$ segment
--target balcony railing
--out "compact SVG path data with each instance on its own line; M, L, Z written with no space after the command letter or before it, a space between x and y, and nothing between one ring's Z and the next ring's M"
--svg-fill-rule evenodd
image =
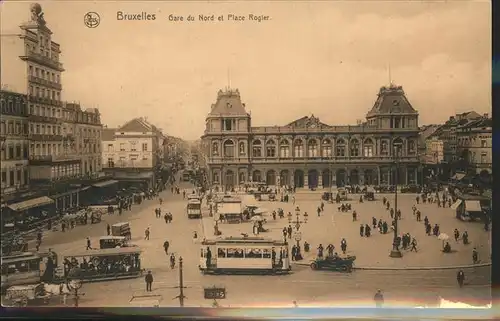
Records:
M258 164L286 162L295 163L323 164L352 162L353 163L390 163L395 161L394 157L390 156L356 157L344 157L337 156L333 157L277 157L273 158L269 157L251 158L240 158L220 157L207 159L207 163L212 164L237 163L251 163ZM420 160L417 154L413 156L402 156L397 159L399 163L412 162L416 162Z
M49 97L40 97L33 95L28 95L28 98L30 102L32 102L42 104L46 104L54 106L58 106L58 107L62 106L62 102L58 100L47 98Z
M35 83L49 87L59 90L62 90L62 85L59 83L54 82L41 78L34 76L29 76L29 81Z
M153 162L152 161L148 161L144 160L146 161L118 161L112 164L108 163L103 164L103 168L108 168L106 169L115 168L153 168L154 166Z
M380 128L365 126L348 126L339 126L323 127L309 128L287 127L252 127L251 134L283 134L306 133L312 133L310 134L319 133L333 133L331 134L340 133L386 133L393 132L397 133L406 132L418 132L418 128L389 128L391 129L383 128L385 129ZM206 130L204 134L220 133L220 130ZM239 133L239 131L229 131L232 133Z
M29 138L34 141L62 141L64 136L60 135L40 134L29 134Z
M41 64L50 67L59 71L64 71L63 64L43 55L42 54L31 51L29 51L27 55L21 56L19 57L23 60L30 60Z
M80 158L76 155L32 155L29 157L30 163L37 162L47 162L51 163L55 162L76 161L80 162Z
M29 121L33 122L48 123L56 124L57 123L62 123L60 122L62 121L55 117L46 116L34 115L33 114L28 116Z

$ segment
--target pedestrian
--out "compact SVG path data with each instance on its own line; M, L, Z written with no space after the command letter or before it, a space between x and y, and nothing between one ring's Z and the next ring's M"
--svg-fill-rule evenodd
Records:
M288 238L291 239L292 235L293 229L290 224L287 229Z
M169 242L170 241L166 240L163 245L164 249L166 255L168 255L169 246Z
M380 289L379 289L374 296L374 300L377 308L381 308L383 305L384 301L383 294L382 294Z
M354 211L353 210L352 217L353 222L357 221L357 213L358 212Z
M111 233L111 228L109 224L108 223L106 228L107 232L108 237Z
M460 288L462 288L464 284L465 275L464 274L463 270L459 270L459 272L457 274L457 281Z
M150 238L150 229L148 226L145 231L145 240L149 240Z
M285 226L282 231L285 242L286 242L287 236L288 232L287 234L287 229Z
M364 235L364 226L362 223L360 226L359 233L360 231L360 236L363 237Z
M417 222L420 222L421 220L421 213L418 209L416 213L416 218Z
M36 245L36 252L38 252L41 244L41 240L37 240L36 243L35 247Z
M344 255L346 254L347 247L347 243L345 239L346 238L342 238L341 243L341 249Z
M91 243L91 241L89 237L87 237L86 240L86 245L87 243L86 250L92 250Z
M193 243L196 243L198 236L197 231L194 231L193 234Z
M472 252L472 256L473 262L474 264L479 263L478 256L478 252L476 248L474 247Z
M148 271L148 272L145 277L146 289L147 292L151 292L152 290L153 276L151 272L152 271Z
M416 238L413 238L411 243L411 247L412 246L410 251L413 251L417 252L417 243Z
M458 242L460 237L460 233L459 233L458 229L455 228L454 231L454 238L456 242Z

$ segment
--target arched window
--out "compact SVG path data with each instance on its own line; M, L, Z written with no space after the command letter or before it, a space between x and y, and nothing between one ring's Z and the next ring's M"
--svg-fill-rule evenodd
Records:
M310 139L308 142L307 146L308 150L308 157L318 157L318 150L317 141L314 139Z
M302 140L299 139L294 141L294 157L304 157L304 148Z
M329 139L324 139L321 144L321 153L322 157L332 157L332 151L331 140Z
M372 139L368 138L364 140L363 147L363 156L366 157L373 157L374 155L374 144Z
M407 154L410 155L414 155L416 152L416 144L414 140L408 140L407 143Z
M356 139L352 139L350 143L350 156L353 157L357 157L359 156L359 152L360 148L359 141Z
M262 157L262 144L260 140L254 140L252 144L252 157Z
M266 157L276 157L276 146L274 140L268 140L266 143Z
M224 157L233 157L235 156L234 149L235 149L234 142L231 140L226 140L224 143Z
M239 155L241 156L246 154L245 143L243 142L239 142L238 148L239 150Z
M387 140L383 140L381 141L380 150L380 155L384 156L388 156L389 155L389 151L388 144Z
M336 156L341 157L345 157L346 155L346 144L344 140L342 139L338 139L336 143Z
M219 146L218 142L213 142L212 145L212 155L215 156L219 156Z
M290 148L288 140L284 140L286 139L282 140L281 139L280 146L280 157L285 158L291 157L290 156Z
M213 183L215 184L219 184L220 182L220 176L219 172L214 172L213 175Z
M393 142L393 151L392 155L395 156L402 156L404 152L404 146L403 142L400 138L396 138Z

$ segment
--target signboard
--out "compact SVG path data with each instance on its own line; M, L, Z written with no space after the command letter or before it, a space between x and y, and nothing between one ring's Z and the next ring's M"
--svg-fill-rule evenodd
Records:
M204 288L204 298L207 299L217 300L218 299L225 299L226 297L226 289L222 287L212 287L208 288Z
M300 231L296 231L298 232L295 232L293 236L296 241L300 241L302 237L302 233Z

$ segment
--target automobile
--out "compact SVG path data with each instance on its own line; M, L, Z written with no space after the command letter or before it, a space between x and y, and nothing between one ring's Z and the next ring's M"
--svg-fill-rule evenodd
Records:
M375 190L372 188L367 188L365 192L364 193L364 199L370 201L374 201L375 199Z
M310 263L311 270L323 270L338 271L346 273L351 272L353 267L354 261L356 260L356 256L348 256L344 257L336 256L328 256L324 258L317 258Z
M322 200L327 201L333 200L333 196L332 194L334 193L328 192L324 192L322 196Z

